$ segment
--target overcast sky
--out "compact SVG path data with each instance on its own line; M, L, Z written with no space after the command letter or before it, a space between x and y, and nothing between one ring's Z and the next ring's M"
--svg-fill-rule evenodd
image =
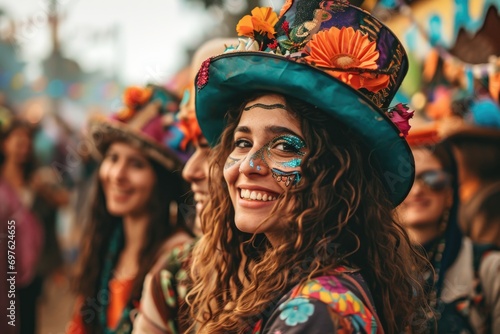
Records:
M104 70L109 73L118 72L121 78L128 84L143 84L150 80L164 81L173 76L183 63L183 49L187 46L196 46L201 34L213 26L214 15L208 15L203 7L198 7L184 0L57 0L63 16L60 28L60 38L63 52L67 57L77 60L85 70ZM37 64L49 54L51 49L50 34L46 18L47 8L47 0L0 0L0 7L19 24L16 35L22 47L22 56L28 63L28 76L33 79L39 75L40 70ZM117 38L112 37L113 27L117 27ZM5 24L0 29L6 29Z

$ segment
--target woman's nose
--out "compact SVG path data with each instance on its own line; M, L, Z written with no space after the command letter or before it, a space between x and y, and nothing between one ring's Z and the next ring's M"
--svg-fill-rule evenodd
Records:
M206 163L201 157L201 156L197 151L187 162L182 172L182 175L185 180L189 182L201 181L207 177L204 167Z
M240 165L239 169L240 173L251 174L265 174L269 171L269 167L265 159L264 152L264 148L262 148L257 151L251 152L244 158Z
M115 181L119 181L125 179L126 177L127 167L125 163L120 161L117 161L109 168L108 175L111 179Z

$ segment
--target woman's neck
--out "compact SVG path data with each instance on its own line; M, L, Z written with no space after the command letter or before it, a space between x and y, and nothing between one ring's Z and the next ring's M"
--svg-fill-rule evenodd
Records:
M23 167L11 160L7 159L4 163L1 169L1 174L2 178L12 185L15 189L22 188L25 184L23 172Z
M137 274L140 264L140 252L144 242L147 226L149 222L149 218L146 214L145 216L126 216L123 218L124 238L124 247L120 254L114 269L114 277L121 280L126 279L133 279Z
M147 227L149 223L149 215L141 215L139 216L126 216L123 218L124 236L125 241L124 246L124 251L138 254L143 245L146 233Z
M440 231L438 227L434 224L430 225L425 225L416 227L412 226L413 227L407 227L408 234L412 242L422 245L436 238L440 235Z

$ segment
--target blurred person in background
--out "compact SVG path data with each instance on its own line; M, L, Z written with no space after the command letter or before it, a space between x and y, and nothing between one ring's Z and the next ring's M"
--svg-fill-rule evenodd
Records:
M429 317L428 329L432 332L437 329L439 333L473 333L468 317L464 316L458 311L457 306L470 291L462 287L455 277L463 267L463 252L470 248L470 240L462 238L457 221L457 217L459 205L458 190L458 177L455 162L450 148L441 142L436 126L427 126L419 129L412 129L407 137L415 160L415 181L407 197L397 209L397 217L400 222L407 230L412 240L415 244L423 246L423 251L432 265L434 270L426 273L429 298L429 303L438 314L437 318ZM472 266L466 269L471 275L473 271Z
M44 241L44 232L40 217L35 210L35 205L39 200L40 195L34 187L33 178L36 166L32 145L34 130L30 124L18 118L12 118L2 124L0 139L0 218L1 238L0 242L1 252L1 309L2 320L0 326L2 333L35 333L36 325L36 309L37 301L42 289L42 278L36 274ZM11 307L13 301L16 309L12 312L7 308ZM14 280L8 281L13 275L6 274L16 272ZM10 320L14 320L15 327L7 324ZM8 293L13 290L13 295ZM10 317L13 313L14 319Z
M96 172L94 186L89 201L90 205L83 238L81 262L75 286L78 298L74 318L68 328L68 333L128 333L132 332L131 310L138 307L145 276L157 262L160 256L178 245L192 239L193 234L177 211L178 203L186 188L181 176L181 168L186 158L185 154L176 150L183 137L174 125L165 128L164 119L177 110L178 104L174 97L161 87L149 85L145 87L129 87L124 94L125 108L110 118L94 117L89 122L89 131L96 148L104 156Z
M500 132L499 127L467 124L450 134L445 140L452 146L459 166L460 196L462 204L459 214L459 225L464 234L473 241L473 256L469 259L474 265L474 275L467 278L474 286L474 298L471 304L473 310L478 310L477 318L481 320L482 325L480 333L500 333L500 191Z
M167 257L160 271L152 271L146 278L138 314L134 322L134 334L143 333L173 333L184 332L189 325L187 318L188 314L184 301L184 297L189 287L187 271L189 266L191 253L195 241L180 246L173 250ZM177 117L180 122L180 127L185 134L184 149L189 145L194 146L194 152L185 165L182 172L183 178L191 184L191 188L194 198L195 208L184 204L180 205L186 209L181 211L194 219L194 230L197 235L201 236L200 215L209 197L209 186L208 181L210 148L207 140L203 135L196 119L195 108L195 78L202 63L209 58L223 53L228 46L238 44L238 39L216 38L203 43L195 53L191 61L189 79L190 85L186 88Z

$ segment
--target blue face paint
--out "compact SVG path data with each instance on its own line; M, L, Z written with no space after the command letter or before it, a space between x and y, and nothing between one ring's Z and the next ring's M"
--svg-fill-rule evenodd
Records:
M283 163L282 164L283 167L291 168L295 168L300 167L302 160L303 159L298 158L296 159L292 159L291 161Z
M300 171L286 171L286 169L296 169L300 167L302 162L302 158L306 153L306 146L304 141L297 136L290 134L284 134L274 138L262 147L251 156L248 163L251 168L256 167L257 172L262 170L261 165L255 163L257 159L261 161L263 165L271 169L273 178L278 182L284 182L287 187L291 185L296 185L301 179ZM242 159L236 159L229 156L224 169L226 169L230 167Z
M267 150L267 154L270 160L271 160L281 167L288 168L295 168L300 167L302 161L301 157L305 155L305 151L303 150L305 147L305 142L297 136L286 134L287 135L282 135L275 138L266 146Z

